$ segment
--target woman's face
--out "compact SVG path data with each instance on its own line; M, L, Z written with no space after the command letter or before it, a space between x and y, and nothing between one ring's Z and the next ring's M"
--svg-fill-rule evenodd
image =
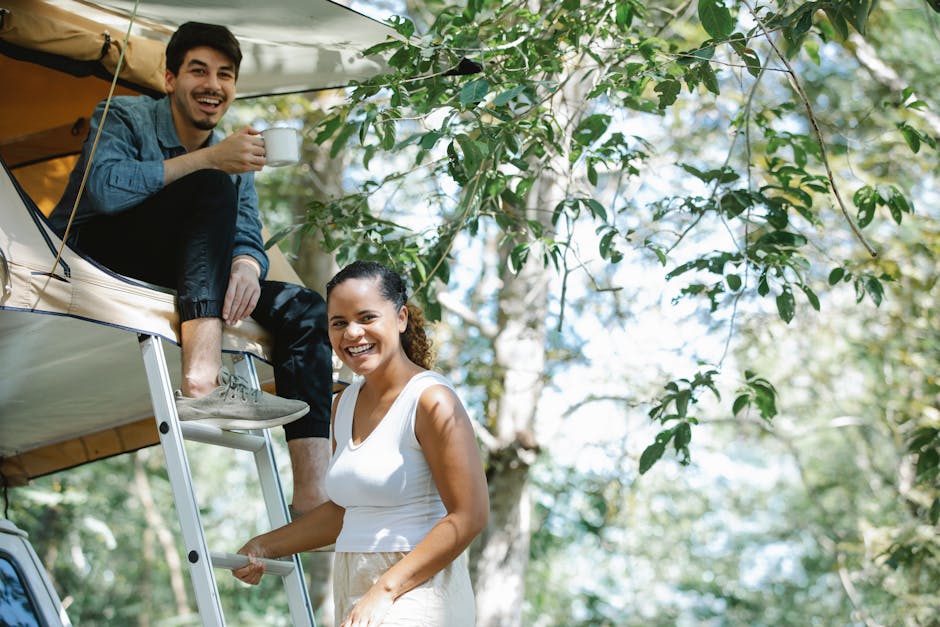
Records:
M400 335L407 327L407 309L403 307L396 311L395 304L382 296L378 278L349 279L333 287L329 297L327 310L329 334L332 347L341 360L357 374L364 375L374 371L392 359L402 354Z

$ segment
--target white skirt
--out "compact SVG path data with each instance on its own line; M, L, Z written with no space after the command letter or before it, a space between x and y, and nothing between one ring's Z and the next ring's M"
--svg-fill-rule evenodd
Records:
M475 623L475 604L468 571L466 551L448 566L424 583L400 596L392 605L381 624L385 627L472 627ZM405 556L405 552L360 553L349 552L336 552L334 563L334 590L335 624L340 625L356 603L386 571Z

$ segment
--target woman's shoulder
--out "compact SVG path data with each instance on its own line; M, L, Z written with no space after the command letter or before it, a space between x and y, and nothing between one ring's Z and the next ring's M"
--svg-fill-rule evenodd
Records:
M422 387L418 399L418 405L421 412L432 415L442 413L451 414L456 406L461 405L455 389L450 380L442 374L429 370L418 375L422 380Z

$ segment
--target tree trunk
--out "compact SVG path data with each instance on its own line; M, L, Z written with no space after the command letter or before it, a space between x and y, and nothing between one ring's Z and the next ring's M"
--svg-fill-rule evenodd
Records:
M346 164L342 157L332 159L329 154L330 145L319 145L312 141L305 141L301 159L311 167L303 186L306 193L299 196L292 207L295 223L305 221L308 203L313 200L327 200L342 194L342 176ZM319 237L311 236L299 240L293 267L305 285L325 296L325 285L338 269L332 254L323 251L319 244ZM317 614L317 623L323 627L334 627L332 592L333 554L328 552L307 553L306 569L310 576L309 592L312 605ZM331 106L342 95L337 92L317 92L309 95L314 110L324 110Z
M155 502L144 466L144 461L150 453L145 450L137 453L134 457L134 490L141 503L148 526L155 533L157 540L160 545L169 570L171 588L176 606L176 616L187 616L190 612L183 567L180 560L175 539Z
M534 430L536 410L545 382L547 318L551 272L543 266L542 254L534 249L518 274L511 274L504 260L499 298L498 332L494 342L494 378L498 379L489 400L488 416L495 439L490 446L487 474L491 503L490 522L480 541L480 549L474 564L473 572L477 604L477 624L481 627L506 627L521 624L531 533L531 507L528 478L538 445ZM542 207L553 207L565 195L554 177L546 174L539 179L527 198L526 217L542 222L546 237L551 237L550 211L542 211Z
M303 147L302 160L310 166L303 185L307 194L299 197L292 208L296 223L304 222L307 212L307 204L313 200L327 201L343 194L342 178L346 163L343 157L330 158L330 144L319 145L312 141L305 141ZM326 283L338 269L332 254L324 252L320 246L318 237L305 237L298 242L297 257L293 264L296 271L307 286L323 294ZM313 109L317 111L326 110L335 105L342 96L341 92L326 91L309 94Z
M494 343L494 376L496 383L490 396L487 416L495 438L490 444L487 474L491 503L490 522L480 541L480 550L473 567L478 622L479 627L511 627L521 625L531 536L531 504L529 486L529 471L538 449L535 420L538 403L546 382L547 342L547 319L552 268L546 267L541 250L536 242L519 272L514 275L509 269L505 250L502 266L502 288L499 294L498 330ZM555 228L551 221L552 209L568 195L567 185L572 181L570 156L564 151L533 167L541 167L541 173L527 196L523 217L540 222L546 242L554 238ZM576 65L572 69L572 76L552 100L552 107L565 136L558 145L569 146L571 133L584 111L570 105L579 101L577 91L588 88L584 68Z

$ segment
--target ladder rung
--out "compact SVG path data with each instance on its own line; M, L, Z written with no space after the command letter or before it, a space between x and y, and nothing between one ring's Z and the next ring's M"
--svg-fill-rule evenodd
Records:
M240 568L248 564L248 557L244 555L215 552L210 552L211 562L215 568L224 569L233 569ZM259 558L259 561L264 564L265 569L264 573L279 576L286 576L290 574L294 571L294 563L291 561Z
M265 438L261 435L229 431L223 430L217 427L202 424L187 422L180 422L180 428L185 439L204 443L217 445L235 449L253 452L259 451L265 447Z

